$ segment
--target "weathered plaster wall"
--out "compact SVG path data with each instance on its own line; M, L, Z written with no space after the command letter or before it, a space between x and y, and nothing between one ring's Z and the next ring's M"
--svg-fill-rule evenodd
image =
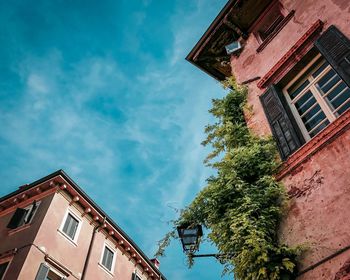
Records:
M88 215L83 216L84 210L75 205L68 205L71 199L63 193L57 193L54 197L40 228L35 238L34 243L41 248L45 248L46 253L51 257L58 261L62 265L67 267L78 279L81 275L94 228L91 219ZM130 261L127 255L122 253L115 244L108 240L103 231L99 231L95 236L95 240L91 255L87 272L86 280L104 279L108 280L112 279L127 280L131 280L131 275L135 268L134 264ZM82 220L82 224L76 244L75 245L59 232L59 230L68 208ZM19 279L34 279L39 267L40 263L44 261L44 254L35 248L32 248L28 256L28 260L22 270L21 274ZM115 268L113 275L105 271L99 264L104 246L107 241L117 252ZM68 279L76 279L72 275ZM29 260L34 265L28 265Z
M10 265L8 269L4 280L8 280L17 279L21 268L26 259L28 253L38 231L43 221L47 211L50 205L53 195L51 194L42 199L39 207L29 227L24 227L20 230L9 234L9 230L7 226L17 207L23 208L31 204L33 201L26 201L18 204L0 217L0 253L6 252L15 248L19 249L18 250Z
M300 269L302 270L328 256L345 247L350 245L350 225L349 221L350 207L350 176L349 172L350 168L350 130L348 130L333 142L328 145L313 156L298 169L298 171L285 177L282 181L286 187L291 197L290 208L285 219L282 224L280 236L283 241L289 244L305 244L308 249L301 263ZM300 279L307 280L333 279L335 274L350 256L350 250L345 252L339 257L300 277Z
M322 20L325 24L323 30L327 29L329 25L334 24L346 35L350 38L350 1L346 0L321 0L317 1L311 0L282 0L280 1L288 11L295 10L295 15L268 45L259 53L255 52L259 45L254 35L250 35L239 57L232 56L231 61L233 72L239 83L258 76L263 77L278 61L318 19ZM267 122L260 104L259 97L264 91L257 88L258 81L249 84L249 92L248 101L250 105L253 105L253 115L249 120L249 125L257 134L269 134L270 132Z
M309 248L308 252L301 261L301 270L319 261L340 249L350 245L350 224L348 223L350 211L350 131L348 127L347 130L333 141L318 151L291 173L285 175L282 180L288 191L292 196L290 208L282 224L280 235L282 241L292 245L305 243ZM256 52L258 43L253 35L249 37L240 56L230 58L233 72L239 83L258 76L263 77L315 22L320 19L325 23L323 30L327 29L329 25L335 24L346 36L350 37L350 1L346 0L282 0L283 5L288 11L295 10L294 16L260 54ZM299 280L331 280L350 279L349 269L350 251L347 251L300 277ZM258 88L257 81L249 84L248 104L253 106L253 112L248 120L248 124L254 132L260 135L270 134L270 130L258 97L265 91Z

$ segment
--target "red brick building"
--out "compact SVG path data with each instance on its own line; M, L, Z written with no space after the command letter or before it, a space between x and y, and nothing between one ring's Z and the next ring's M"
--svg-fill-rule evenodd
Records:
M0 280L29 280L33 279L37 280L78 279L86 280L107 279L130 280L159 280L166 279L159 270L159 263L156 259L150 260L121 228L87 196L81 188L69 178L67 174L60 170L33 183L21 187L17 190L0 199Z
M276 177L283 182L291 198L290 209L282 223L279 234L280 240L290 245L305 244L309 248L299 264L299 280L329 280L350 279L350 225L348 221L350 213L350 42L350 0L282 0L278 1L264 0L231 0L225 6L189 54L186 59L219 81L233 74L239 83L248 85L249 91L248 102L252 107L252 114L246 117L247 124L257 135L267 135L272 133L277 143L283 164L282 168Z

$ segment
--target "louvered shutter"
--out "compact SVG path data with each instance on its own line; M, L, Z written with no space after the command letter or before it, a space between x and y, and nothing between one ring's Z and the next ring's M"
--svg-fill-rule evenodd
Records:
M339 31L336 27L332 25L316 40L315 45L320 52L344 81L350 88L350 40Z
M132 275L131 280L136 280L136 273L132 273Z
M300 147L302 142L305 142L301 137L301 133L299 132L291 113L289 112L289 108L283 106L283 94L279 91L280 90L273 85L259 98L262 104L271 129L274 137L276 141L282 160L284 160L296 150Z
M7 228L14 229L18 227L24 223L24 221L27 211L26 209L18 208L17 208L8 225L7 224Z
M42 263L41 263L37 274L35 280L46 280L50 269L46 264Z

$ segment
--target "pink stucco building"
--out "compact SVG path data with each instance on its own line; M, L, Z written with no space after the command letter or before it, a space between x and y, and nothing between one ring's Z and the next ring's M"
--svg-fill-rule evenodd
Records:
M276 178L284 183L290 198L290 208L280 227L279 237L282 242L292 245L303 244L309 247L299 264L299 280L331 280L350 279L350 191L350 39L350 0L344 0L243 0L230 0L226 5L188 55L187 60L220 81L233 74L238 82L247 85L249 89L248 102L253 112L246 116L247 125L258 135L273 135L277 143L283 164Z
M67 174L60 170L30 184L22 186L17 190L4 197L0 198L0 280L46 280L69 279L94 280L98 279L139 280L157 280L166 279L159 270L159 263L156 259L150 260L122 229L101 209L90 199L78 185L72 181Z

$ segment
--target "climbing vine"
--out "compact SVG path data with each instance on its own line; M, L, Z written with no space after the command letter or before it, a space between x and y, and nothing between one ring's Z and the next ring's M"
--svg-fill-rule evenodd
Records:
M176 238L176 227L180 225L192 225L201 224L209 230L208 238L218 249L220 253L230 256L222 260L224 267L223 273L233 273L236 280L255 280L262 279L275 280L280 279L285 280L294 279L296 274L296 258L299 253L299 248L291 248L278 242L277 232L280 220L287 201L283 186L275 180L274 175L279 165L275 144L271 138L261 138L251 133L246 125L244 117L244 110L247 110L247 88L236 84L234 78L230 78L224 83L224 87L230 91L223 99L214 99L212 108L209 112L217 119L216 123L206 126L205 131L208 137L202 142L204 146L210 145L213 149L204 162L216 170L216 174L207 179L207 185L195 198L190 205L181 211L178 219L172 222L173 228L159 243L158 255L163 255L165 249L169 244L171 239ZM189 264L193 264L193 260L189 254Z

